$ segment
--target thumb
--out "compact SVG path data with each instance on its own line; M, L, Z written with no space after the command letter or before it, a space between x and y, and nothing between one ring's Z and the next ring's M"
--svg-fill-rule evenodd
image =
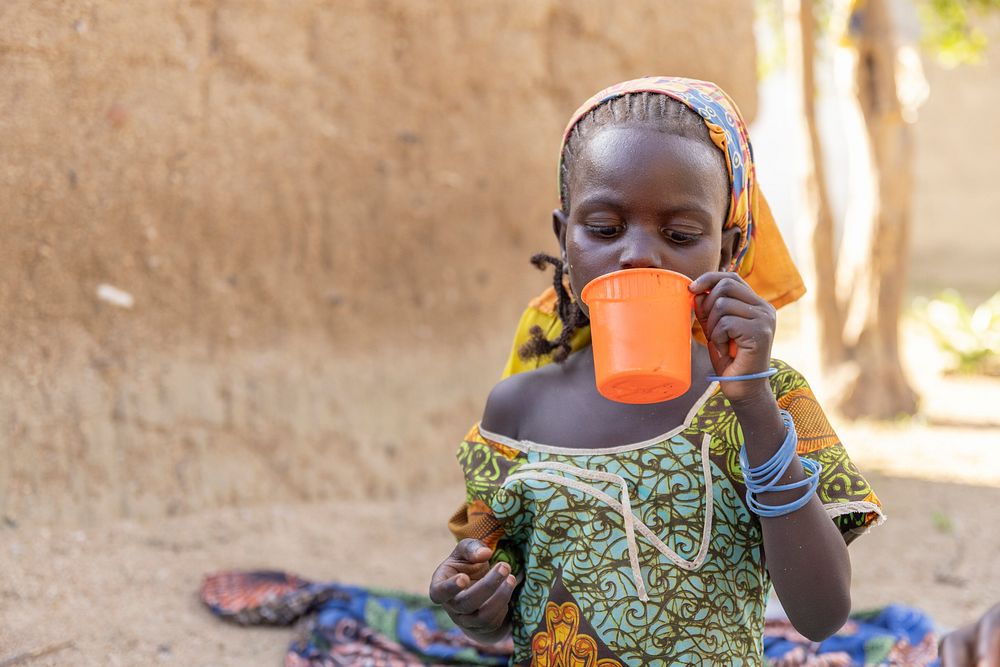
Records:
M492 555L493 551L486 544L479 540L471 538L467 538L460 541L456 546L452 553L452 558L458 561L469 563L479 563L486 562Z

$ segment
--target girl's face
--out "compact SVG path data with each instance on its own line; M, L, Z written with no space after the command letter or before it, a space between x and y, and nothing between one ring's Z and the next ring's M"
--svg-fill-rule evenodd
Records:
M612 126L595 133L577 157L570 174L569 188L570 212L555 211L553 223L569 272L572 290L577 297L588 282L609 272L632 268L659 268L680 272L692 278L727 267L740 243L740 229L721 230L728 211L729 184L717 150L698 140L667 134L644 126ZM587 312L586 304L579 304Z

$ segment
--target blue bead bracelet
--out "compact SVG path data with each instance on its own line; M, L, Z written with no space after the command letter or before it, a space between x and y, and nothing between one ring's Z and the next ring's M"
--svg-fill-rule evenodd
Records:
M808 459L799 459L807 478L786 484L778 483L786 473L793 460L797 457L797 435L791 415L786 410L780 410L781 417L786 429L786 436L778 450L763 464L750 467L745 442L739 453L739 460L747 490L745 496L747 507L758 516L771 518L787 515L805 506L816 492L822 467L818 462ZM791 502L779 505L768 505L759 501L757 496L762 493L788 491L801 488L807 489L801 497Z
M732 376L726 376L710 375L706 378L710 381L719 382L725 382L751 380L767 378L777 375L778 369L772 367L765 371L751 374Z

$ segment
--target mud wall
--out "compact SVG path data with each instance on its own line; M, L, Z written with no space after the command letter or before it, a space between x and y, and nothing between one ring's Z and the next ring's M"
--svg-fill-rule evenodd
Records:
M108 517L150 517L226 504L391 494L459 479L452 453L498 374L520 306L547 282L526 263L531 252L552 247L549 214L556 202L556 150L563 125L576 104L607 83L650 73L673 73L716 80L731 92L751 118L757 104L750 0L592 2L421 0L85 1L7 0L0 5L0 266L0 517L12 522L83 522Z
M931 294L946 287L958 288L974 303L1000 290L1000 232L995 215L1000 204L995 177L995 160L1000 151L1000 130L994 120L1000 101L1000 17L994 13L976 21L989 41L982 63L949 68L930 58L925 59L925 68L931 94L919 112L919 120L915 127L917 152L914 187L914 230L911 249L910 282L916 291Z

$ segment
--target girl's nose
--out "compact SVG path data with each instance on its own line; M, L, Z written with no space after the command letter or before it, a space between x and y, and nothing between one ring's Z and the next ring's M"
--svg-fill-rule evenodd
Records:
M620 269L651 268L663 269L663 262L658 248L653 240L644 238L644 235L636 235L636 237L629 239L622 251L619 261Z

